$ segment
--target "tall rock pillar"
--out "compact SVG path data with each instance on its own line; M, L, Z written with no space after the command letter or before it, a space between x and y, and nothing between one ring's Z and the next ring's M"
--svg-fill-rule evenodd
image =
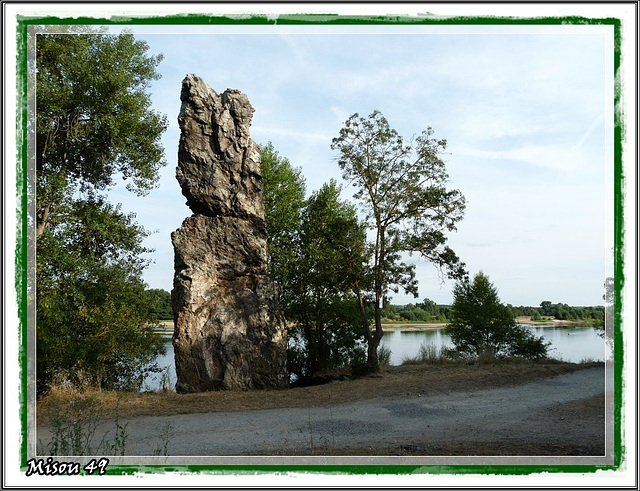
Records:
M228 90L219 95L200 78L190 74L183 80L181 94L182 104L178 120L181 131L176 176L193 214L171 236L174 249L174 284L172 295L174 318L173 340L178 393L225 389L277 388L288 385L286 365L286 332L283 320L277 311L275 289L267 274L267 251L262 192L259 147L250 139L249 128L254 110L246 95L236 90Z

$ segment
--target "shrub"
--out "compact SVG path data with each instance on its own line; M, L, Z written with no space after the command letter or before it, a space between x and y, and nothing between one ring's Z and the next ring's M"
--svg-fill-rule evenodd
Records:
M438 348L435 344L431 343L423 342L420 346L418 353L418 356L421 361L428 362L440 362L444 361L444 356L441 349Z
M379 346L378 349L378 362L380 366L386 366L390 365L390 361L392 352L388 347L384 346Z
M547 357L549 343L544 343L543 338L537 338L525 327L517 325L512 310L499 301L497 290L481 271L474 277L473 282L466 281L458 282L454 288L454 302L452 308L451 322L445 331L450 335L456 351L464 357L475 358L483 357L500 358L516 356L528 359L539 359Z
M367 361L367 353L363 347L359 347L355 349L351 358L351 363L350 367L352 376L355 377L363 376L373 372L373 371Z

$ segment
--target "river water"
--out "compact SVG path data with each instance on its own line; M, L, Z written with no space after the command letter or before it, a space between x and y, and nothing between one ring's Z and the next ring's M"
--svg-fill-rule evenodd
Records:
M571 327L537 326L530 328L535 335L544 337L545 341L551 341L549 356L569 362L579 362L585 360L596 360L603 361L611 356L604 340L593 327ZM390 332L385 332L381 344L391 350L390 365L400 365L404 359L414 357L418 354L421 344L432 345L439 349L452 346L450 339L441 329L419 331L405 331L397 330ZM163 368L164 373L148 376L143 385L143 390L158 390L164 386L173 390L176 381L173 348L170 336L166 336L166 354L157 358L158 365Z
M570 362L579 362L587 359L604 361L606 350L605 341L593 327L571 327L540 326L529 328L535 335L544 337L544 341L551 342L548 356ZM441 328L427 331L400 331L386 332L380 344L391 350L391 365L401 364L404 359L416 356L422 344L432 345L439 349L452 346L450 339Z

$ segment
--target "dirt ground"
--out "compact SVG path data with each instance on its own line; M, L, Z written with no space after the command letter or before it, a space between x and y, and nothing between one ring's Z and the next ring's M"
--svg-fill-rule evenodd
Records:
M76 405L79 400L90 401L96 417L103 418L105 427L115 418L128 423L131 444L126 454L141 456L157 437L157 429L169 424L174 430L171 455L394 455L398 456L443 455L602 455L604 447L604 370L602 364L581 365L548 362L482 365L416 364L385 368L378 374L351 380L336 381L322 385L273 391L215 392L182 395L171 392L114 394L110 393L73 394L60 391L40 401L38 408L38 434L46 439L54 410Z
M63 408L80 399L89 399L101 419L113 419L117 416L125 418L148 415L166 415L208 412L222 412L291 407L304 407L319 406L364 400L379 397L423 395L423 396L515 385L595 366L603 366L598 363L581 364L565 363L550 360L536 363L500 363L479 365L418 363L383 367L379 373L354 379L347 379L320 385L277 390L221 391L190 394L178 394L171 390L152 392L88 392L84 393L58 388L37 403L37 425L49 425L52 408Z

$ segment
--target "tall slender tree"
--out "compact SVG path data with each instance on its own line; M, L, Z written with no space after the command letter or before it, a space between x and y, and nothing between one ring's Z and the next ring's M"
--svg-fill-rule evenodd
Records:
M271 142L261 147L261 163L264 205L265 209L265 222L267 233L268 259L269 274L278 287L281 306L285 311L292 301L291 285L294 280L300 255L300 234L302 219L302 214L305 204L306 183L300 169L294 167L287 158L280 155Z
M374 330L371 330L364 306L364 291L361 285L355 284L355 290L360 301L362 317L368 346L367 351L369 370L378 371L377 349L382 338L381 312L384 299L390 290L396 291L400 288L417 296L417 284L415 278L415 266L402 262L402 253L417 253L453 278L465 277L464 264L447 244L446 233L456 230L456 223L462 219L466 201L460 191L447 189L448 176L444 162L440 156L446 147L446 140L433 138L433 130L429 128L406 143L396 130L392 129L379 111L375 111L367 118L362 118L356 113L346 121L338 137L332 140L332 148L338 152L337 159L344 178L356 188L355 196L363 205L368 226L374 233L370 284L374 303Z

